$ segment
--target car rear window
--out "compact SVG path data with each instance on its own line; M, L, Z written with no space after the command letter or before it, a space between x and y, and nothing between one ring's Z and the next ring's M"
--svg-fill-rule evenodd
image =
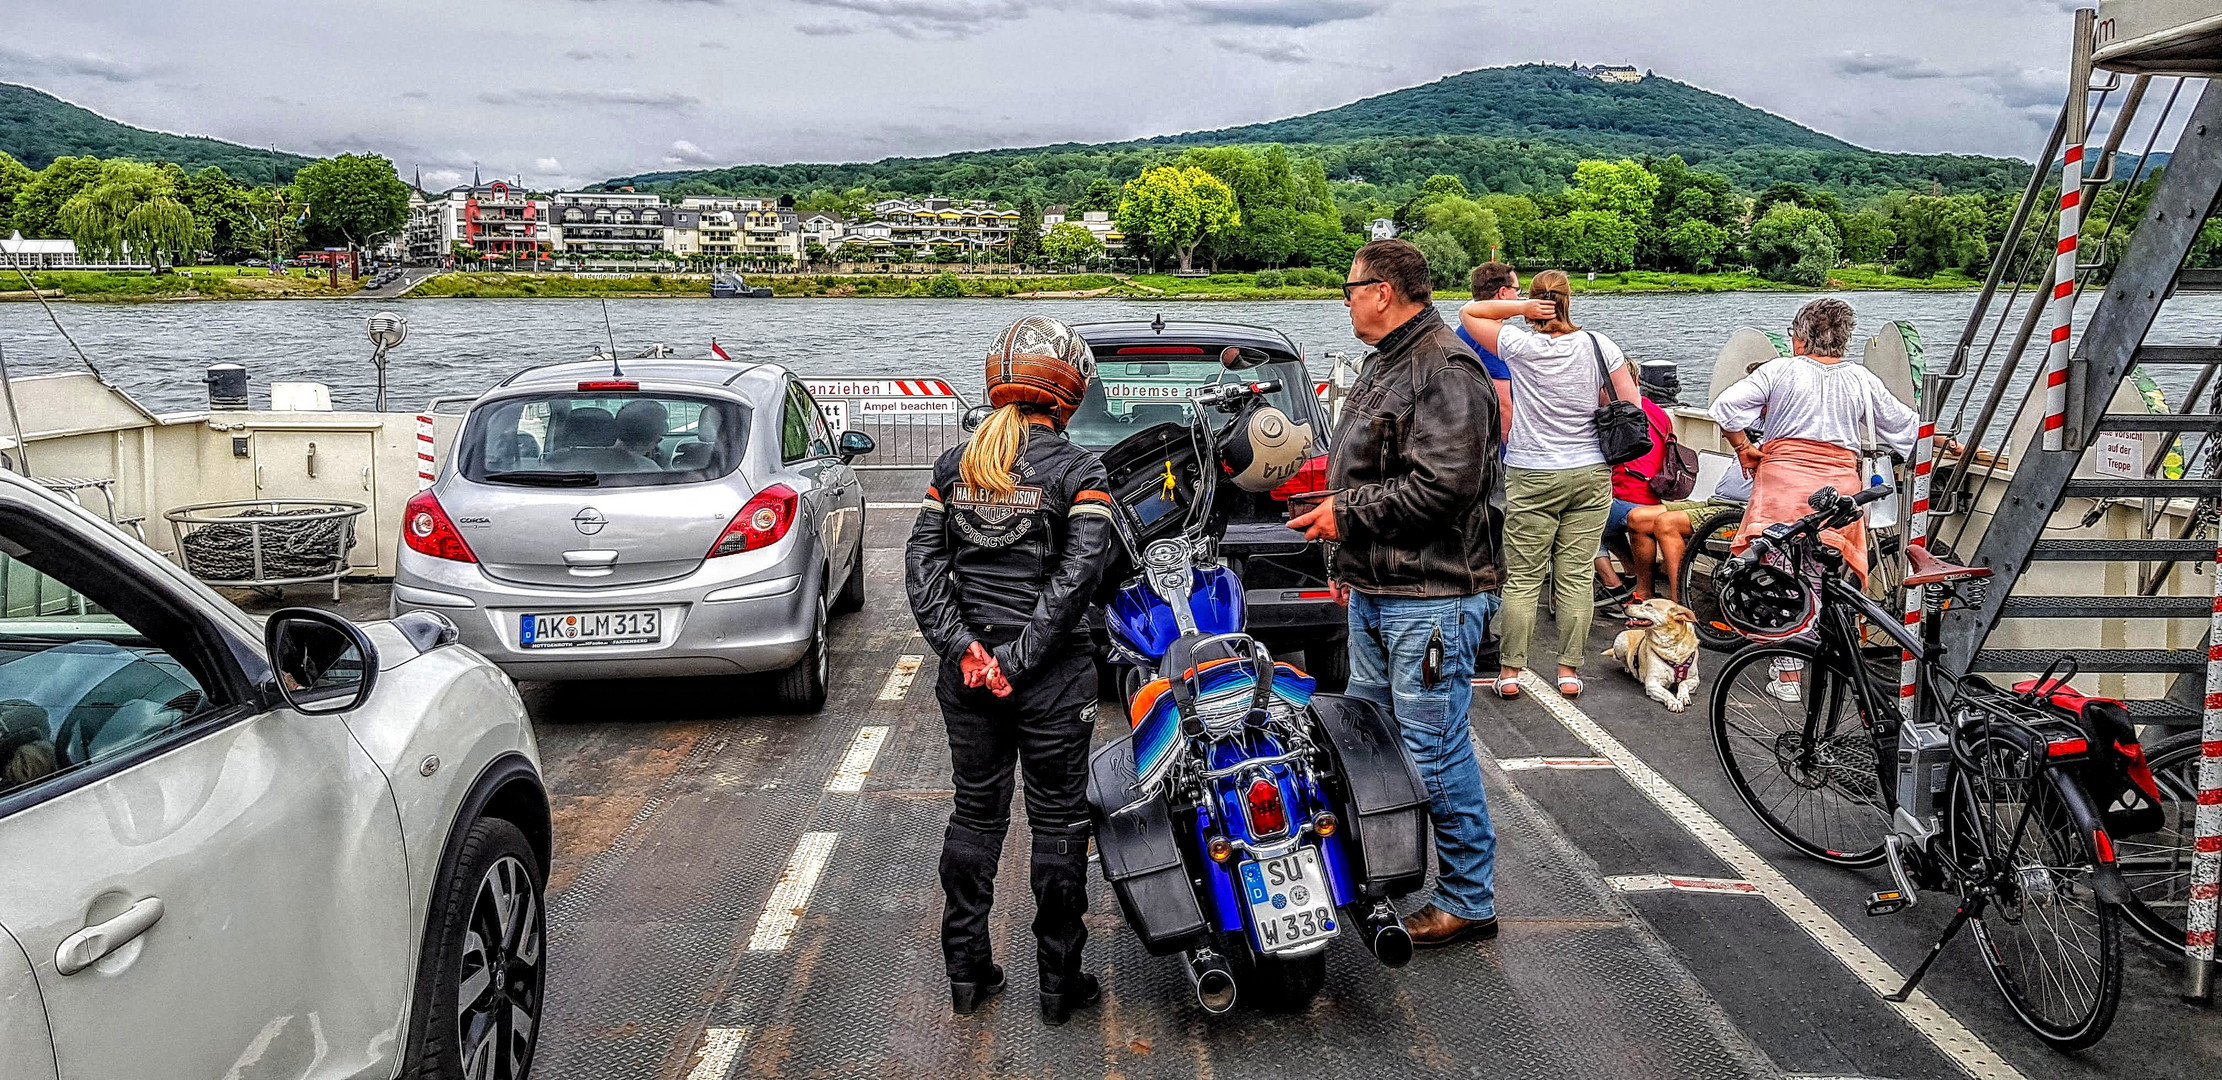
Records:
M733 402L667 394L561 392L496 400L474 410L466 423L458 466L465 478L482 483L593 488L672 485L707 481L727 475L740 465L746 443L749 409Z
M1247 371L1229 372L1212 357L1152 356L1144 358L1099 355L1097 376L1068 426L1068 436L1081 446L1099 450L1110 447L1130 435L1160 423L1188 423L1191 412L1190 396L1196 389L1221 382L1280 380L1283 388L1267 396L1269 402L1289 416L1300 420L1310 416L1298 395L1312 392L1303 368L1294 362L1278 362Z

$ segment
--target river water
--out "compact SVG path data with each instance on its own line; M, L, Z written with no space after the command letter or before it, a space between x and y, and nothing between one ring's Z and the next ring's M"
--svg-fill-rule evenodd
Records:
M52 305L56 317L107 376L157 412L197 409L206 403L201 372L213 362L236 362L248 367L260 407L273 380L329 383L336 408L369 408L375 379L363 321L376 310L393 309L408 317L411 334L389 357L389 402L394 409L414 409L433 397L474 394L523 366L588 356L613 334L622 356L660 342L685 355L704 355L713 336L736 361L775 361L805 375L942 376L975 401L981 384L980 361L996 329L1035 312L1076 322L1121 319L1223 320L1275 326L1300 344L1322 375L1327 351L1362 352L1339 301L1147 302L1102 299L1055 300L794 299L737 301L686 298L611 300L606 329L600 301L575 299L322 300ZM1780 329L1813 293L1726 293L1578 297L1576 320L1613 338L1631 357L1673 359L1683 364L1684 402L1702 403L1715 355L1729 334L1740 326ZM1893 318L1912 322L1938 363L1958 337L1974 293L1847 293L1865 331ZM78 361L39 304L0 302L0 346L14 375L78 369ZM2172 300L2152 339L2178 344L2222 341L2222 296ZM2157 372L2166 388L2179 393L2189 376L2182 368Z

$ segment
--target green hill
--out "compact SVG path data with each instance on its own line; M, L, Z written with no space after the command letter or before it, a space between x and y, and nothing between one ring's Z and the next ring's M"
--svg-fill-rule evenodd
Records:
M314 159L287 153L277 153L209 138L152 131L126 125L27 86L0 83L0 149L36 171L60 156L89 155L175 163L191 172L213 165L242 182L270 182L274 167L279 178L286 179Z
M1192 146L1276 142L1323 161L1330 179L1394 186L1440 173L1459 175L1474 189L1521 194L1559 191L1580 158L1680 154L1691 164L1724 174L1739 187L1756 192L1778 182L1800 183L1858 197L1896 189L1994 192L2018 190L2030 165L2013 159L1958 155L1891 154L1868 150L1701 88L1653 75L1633 84L1605 83L1545 64L1474 70L1300 117L1252 125L1096 145L1069 144L842 164L746 165L714 170L650 172L607 182L646 189L707 194L793 194L864 187L877 191L1010 199L1025 191L1054 202L1078 200L1097 177L1123 180Z

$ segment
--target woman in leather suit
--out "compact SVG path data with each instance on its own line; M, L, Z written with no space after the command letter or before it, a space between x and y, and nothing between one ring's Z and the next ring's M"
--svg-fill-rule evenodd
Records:
M996 409L963 446L949 450L938 462L907 548L907 587L917 624L941 661L937 691L951 747L955 797L939 867L946 900L941 934L954 1012L968 1015L1004 986L1003 970L993 962L988 928L994 881L1009 820L1014 766L1023 764L1043 1020L1057 1025L1101 997L1096 977L1081 971L1090 819L1085 801L1086 761L1098 691L1092 643L1079 625L1112 542L1113 521L1101 461L1065 439L1062 429L1082 400L1095 363L1086 343L1060 322L1035 315L1003 331L987 358L988 403Z

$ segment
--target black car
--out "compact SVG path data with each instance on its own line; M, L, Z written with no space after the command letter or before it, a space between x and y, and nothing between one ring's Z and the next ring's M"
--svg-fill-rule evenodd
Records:
M1249 633L1278 651L1304 651L1303 666L1326 689L1340 689L1347 680L1347 616L1329 592L1324 546L1286 527L1288 497L1325 488L1329 421L1299 347L1278 330L1242 324L1156 320L1075 324L1073 329L1088 342L1097 360L1097 376L1067 429L1070 439L1098 453L1158 423L1186 423L1191 390L1221 379L1220 352L1229 346L1260 350L1272 357L1264 366L1242 373L1243 380L1278 380L1283 387L1268 399L1294 422L1313 426L1316 454L1291 481L1266 495L1222 485L1218 498L1231 509L1221 554L1242 580L1246 592Z

